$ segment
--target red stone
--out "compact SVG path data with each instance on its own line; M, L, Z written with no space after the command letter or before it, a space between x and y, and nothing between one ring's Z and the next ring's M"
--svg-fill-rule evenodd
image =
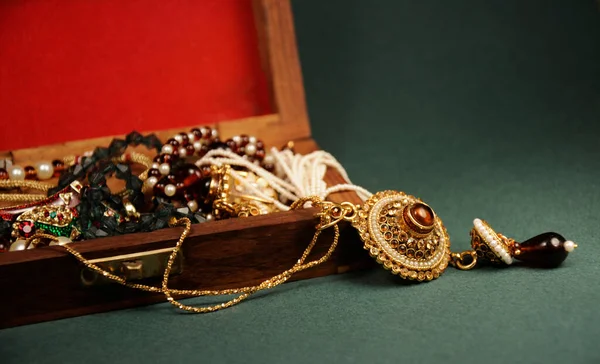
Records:
M564 249L565 238L559 234L552 232L547 232L531 238L524 242L520 243L514 247L521 252L514 257L530 266L534 266L546 268L553 268L558 266L565 260L569 253Z
M37 174L35 168L32 166L28 166L24 167L25 174L25 178L29 180L38 178L37 177Z
M411 217L419 224L424 227L432 227L434 224L434 214L432 209L428 206L424 204L420 203L414 203L410 208L409 212Z
M6 169L2 168L0 168L0 180L7 179L9 178L9 175Z

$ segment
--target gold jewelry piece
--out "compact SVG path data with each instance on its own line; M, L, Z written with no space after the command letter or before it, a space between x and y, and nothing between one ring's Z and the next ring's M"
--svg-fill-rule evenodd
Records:
M483 253L483 246L496 247L499 241L512 249L512 253L522 258L528 254L539 260L539 254L534 251L541 246L544 253L548 250L547 245L551 245L555 257L557 252L572 250L574 244L554 233L547 233L531 239L527 242L519 244L508 239L503 240L502 235L494 233L486 222L476 219L472 233L474 250L461 253L450 253L450 242L446 229L441 220L429 206L416 197L395 191L383 191L371 196L362 206L346 202L336 204L314 196L299 199L291 205L292 210L304 208L308 203L319 211L316 215L319 219L314 236L298 261L289 269L256 285L224 290L182 290L169 288L168 283L175 260L191 228L191 221L186 218L170 221L171 226L186 226L170 255L160 287L131 283L101 268L88 260L68 244L62 246L88 268L119 284L136 289L164 294L168 302L177 307L188 312L203 313L212 312L233 306L259 291L275 287L287 281L293 274L321 264L329 259L337 247L339 236L339 223L348 222L357 229L366 249L385 268L405 279L421 281L429 281L439 277L450 263L462 269L472 269L479 258L489 257L490 261L506 261L503 252L491 256ZM209 306L197 307L182 304L175 299L176 295L195 296L218 296L237 294L238 296L224 303ZM328 228L334 229L333 239L326 253L317 259L306 262L321 233ZM214 185L212 191L216 193L224 191L223 186Z
M466 270L474 268L478 262L491 264L499 266L510 266L517 260L527 265L551 268L560 265L577 246L574 242L567 240L559 234L552 232L543 233L520 243L497 232L485 220L475 219L474 226L470 232L472 250L460 253L452 253L452 264L461 269Z
M233 217L245 217L276 212L277 208L267 200L255 196L247 189L252 188L260 189L264 193L274 198L278 198L275 190L271 188L266 180L249 171L237 171L233 172L229 165L217 166L211 165L211 180L208 194L204 202L212 205L214 218L218 220ZM244 186L239 180L232 178L232 173L237 173L249 183L250 187Z

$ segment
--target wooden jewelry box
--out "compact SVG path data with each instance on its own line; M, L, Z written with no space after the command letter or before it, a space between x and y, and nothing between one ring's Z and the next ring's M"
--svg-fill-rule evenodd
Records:
M308 209L244 218L239 218L195 224L184 244L179 274L173 277L171 287L187 289L222 289L256 284L291 267L312 239L316 223L315 210ZM103 284L102 279L90 279L89 273L74 257L58 246L21 251L0 253L0 283L4 295L0 307L0 328L15 326L149 304L166 300L163 295L138 291L115 284ZM202 125L212 125L224 138L239 134L257 135L268 146L280 146L292 140L298 153L305 153L319 149L311 136L305 101L291 8L289 0L238 0L237 3L252 9L262 69L268 90L270 113L231 120L221 120L217 117ZM168 248L172 248L182 232L182 228L167 228L158 231L102 238L72 244L88 259L101 260L116 267L131 263L146 264L144 271L155 269L154 276L158 277L168 254ZM343 229L339 245L331 260L321 265L295 275L292 280L323 276L371 266L373 262L365 251L353 228ZM80 154L97 146L106 146L114 138L105 136L31 148L7 150L2 155L23 166L41 160L50 160L73 154ZM125 11L152 7L156 13L159 1L134 5L108 1L91 5L69 5L68 12ZM141 131L145 134L153 131L163 142L174 134L200 125L159 128L151 123ZM21 111L6 100L0 103L3 126L27 130L27 126L8 120L7 116ZM311 256L320 256L326 251L332 235L325 232ZM330 198L335 201L361 202L354 193L337 193ZM337 172L329 171L326 179L329 185L344 182ZM34 4L45 6L67 6L59 0L41 0ZM195 38L199 44L207 38L206 34L186 35L186 39ZM211 10L226 2L204 0ZM95 29L94 35L114 31L107 23L105 28ZM6 85L0 96L18 96ZM89 123L93 123L97 109L88 111ZM98 103L110 110L111 98ZM203 84L198 84L197 88L184 91L202 93ZM156 284L160 278L148 278L144 282ZM5 29L0 29L0 37L9 38ZM190 14L194 9L185 9L191 2L179 11ZM52 129L53 119L43 124ZM146 77L164 77L159 74L147 74ZM70 127L86 128L85 123ZM71 110L64 110L67 120ZM25 35L15 32L14 37ZM164 113L170 113L166 105Z

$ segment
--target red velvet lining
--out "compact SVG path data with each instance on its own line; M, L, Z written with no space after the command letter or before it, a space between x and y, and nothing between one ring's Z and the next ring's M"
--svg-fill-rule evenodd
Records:
M126 133L134 129L144 131L186 127L204 123L270 113L267 84L261 68L250 0L103 0L99 1L61 0L5 0L0 2L0 117L3 125L0 134L0 150L14 149L87 138Z

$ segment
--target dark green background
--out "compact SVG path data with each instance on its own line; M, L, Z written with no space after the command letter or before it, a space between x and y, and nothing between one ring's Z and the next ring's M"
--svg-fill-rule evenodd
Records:
M580 245L561 268L549 271L513 267L506 269L479 269L468 273L449 269L441 278L427 284L403 285L382 269L287 284L231 309L208 315L181 315L166 304L35 325L0 331L0 362L156 362L309 362L439 363L443 362L488 363L600 363L600 247L598 230L600 199L600 13L595 1L473 0L322 1L294 0L294 11L309 108L315 139L345 165L354 182L371 190L400 189L423 198L434 207L446 224L456 250L468 248L468 233L473 217L485 218L498 230L520 240L545 231L557 231Z

